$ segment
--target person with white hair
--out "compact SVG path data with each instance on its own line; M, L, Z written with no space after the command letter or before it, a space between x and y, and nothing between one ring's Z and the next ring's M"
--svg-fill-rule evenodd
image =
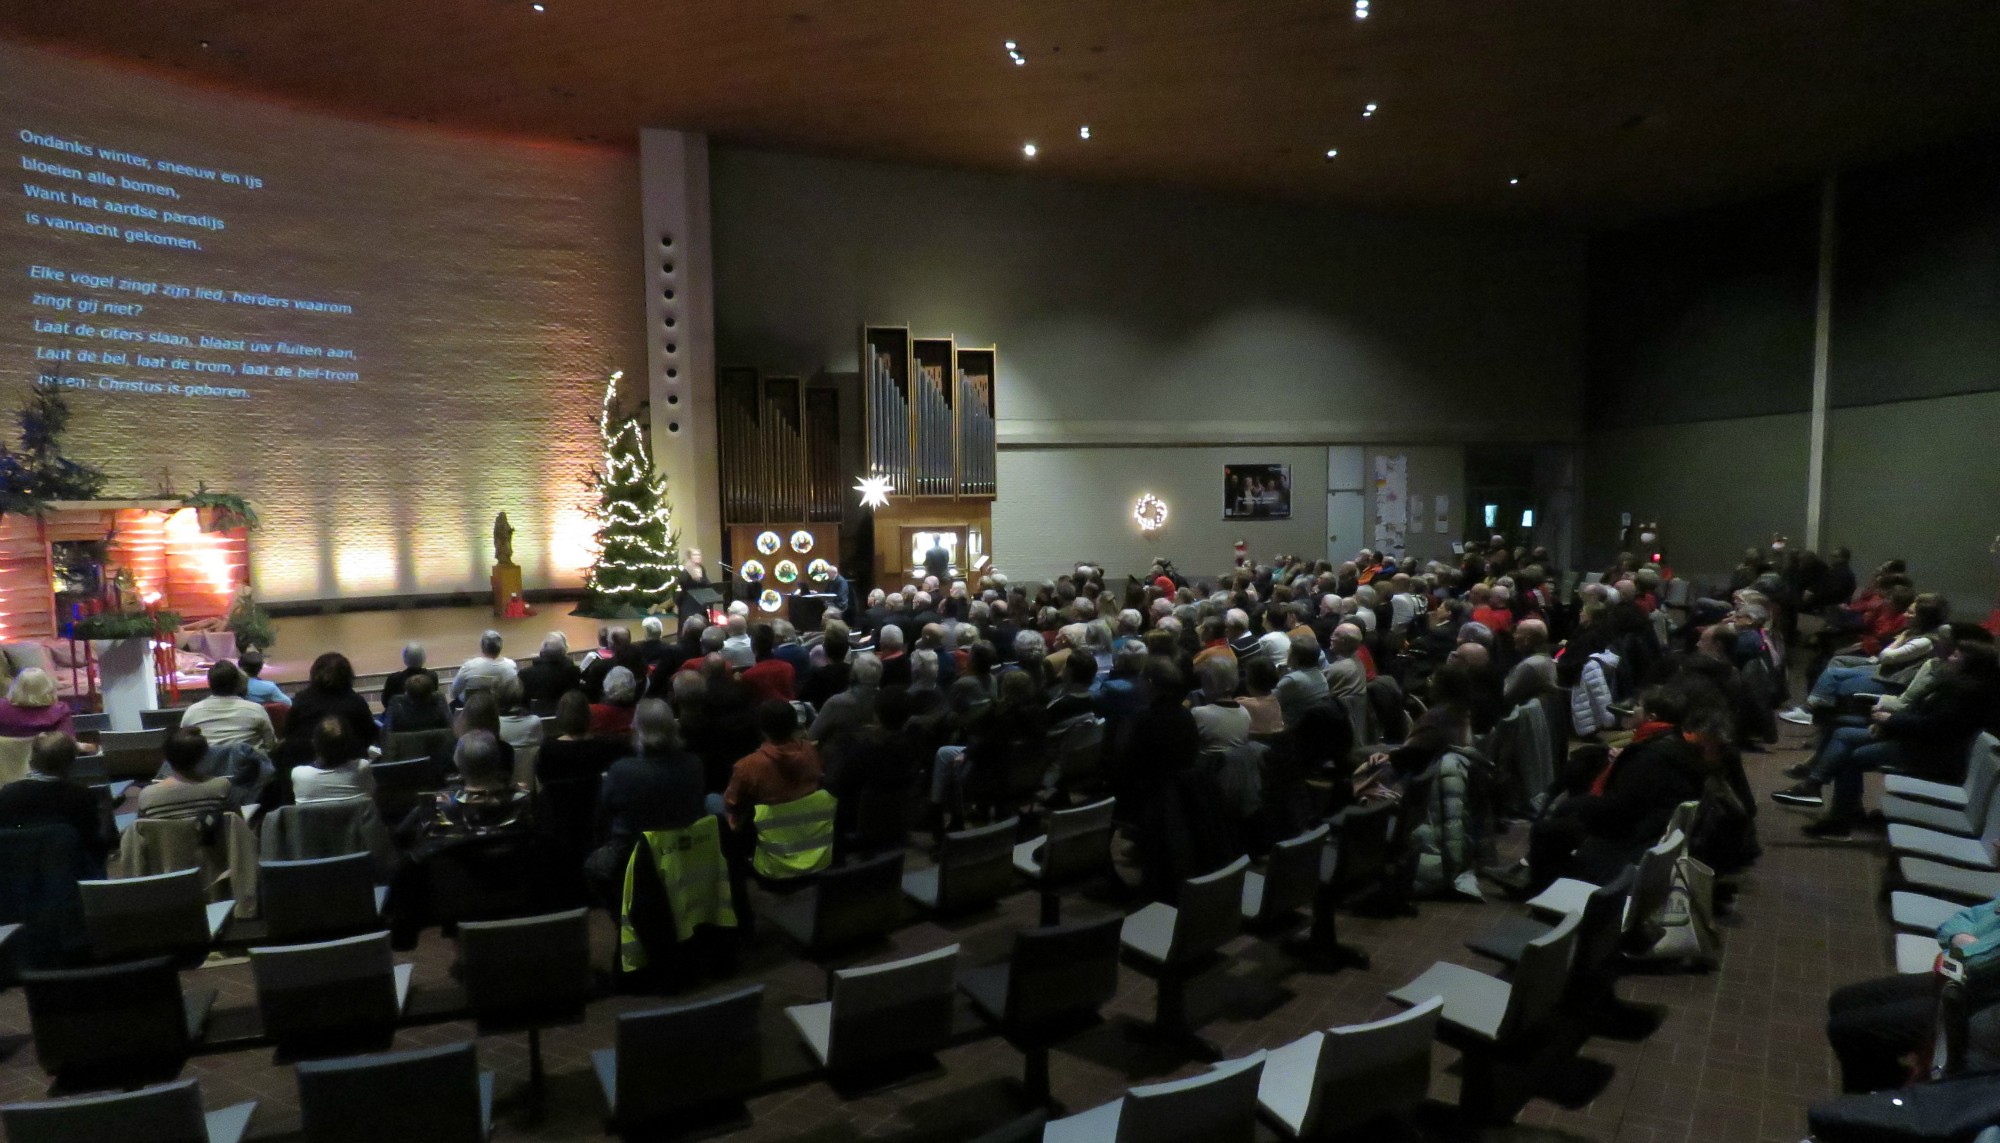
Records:
M664 621L658 616L648 615L641 622L642 637L635 645L635 649L649 673L669 653L670 645L664 638Z
M381 703L385 710L394 697L401 692L408 679L417 674L429 674L436 682L438 673L426 667L427 652L423 644L411 640L402 649L403 668L385 676L381 690Z
M864 635L873 635L888 620L892 612L887 603L887 595L882 588L873 588L866 596L864 608L854 629Z
M902 628L894 623L883 625L877 636L876 654L883 666L882 686L900 686L907 687L910 683L910 664L905 651L905 637Z
M583 669L582 688L593 703L603 698L605 680L609 671L616 667L625 667L636 679L643 680L648 677L648 668L633 643L630 630L621 624L606 628L602 635L603 645L596 655L589 658Z
M748 617L732 614L728 618L725 626L726 634L722 647L723 658L737 671L747 670L756 664L756 655L749 633Z
M1038 632L1030 629L1024 629L1017 632L1013 640L1013 659L1002 666L1002 673L1017 670L1029 673L1039 687L1047 680L1046 662L1048 655L1047 644Z
M624 666L610 668L605 678L603 688L603 702L591 704L591 733L598 736L615 737L623 735L631 729L633 715L640 696L638 681L632 671Z
M466 695L472 690L490 688L502 680L514 678L519 670L514 660L502 654L502 636L498 631L490 629L481 634L478 654L461 665L452 682L451 695L454 704L462 704Z
M1360 652L1366 637L1358 625L1345 622L1335 629L1325 675L1329 695L1336 699L1365 694L1368 678L1366 666L1360 658Z
M518 672L524 700L530 710L538 714L553 714L562 694L581 687L582 672L569 656L567 638L559 631L552 631L544 638L536 658Z

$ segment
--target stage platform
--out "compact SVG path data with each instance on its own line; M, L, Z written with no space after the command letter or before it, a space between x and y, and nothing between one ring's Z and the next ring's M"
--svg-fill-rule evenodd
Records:
M534 657L548 632L563 631L574 653L596 647L598 628L609 623L626 625L638 636L639 620L608 621L572 616L573 602L555 601L539 606L537 615L521 619L500 619L484 606L390 609L274 618L276 644L268 651L264 677L293 690L305 683L313 660L326 651L341 651L354 663L358 688L366 692L379 688L380 677L402 668L402 647L411 640L425 645L428 666L448 678L461 663L478 653L478 637L489 627L503 634L504 653L520 660ZM668 633L676 629L674 618L665 616Z

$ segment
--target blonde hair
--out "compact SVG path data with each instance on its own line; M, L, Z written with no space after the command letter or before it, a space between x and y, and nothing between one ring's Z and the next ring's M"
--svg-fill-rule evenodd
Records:
M46 671L35 667L28 667L16 676L7 692L7 700L12 706L30 708L46 708L54 705L59 697L54 679Z

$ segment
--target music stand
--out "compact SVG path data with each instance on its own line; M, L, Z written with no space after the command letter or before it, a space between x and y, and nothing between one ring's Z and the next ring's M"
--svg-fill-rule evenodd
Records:
M710 622L719 621L717 605L721 603L723 596L719 590L708 586L699 586L686 589L685 595L700 608L702 613Z

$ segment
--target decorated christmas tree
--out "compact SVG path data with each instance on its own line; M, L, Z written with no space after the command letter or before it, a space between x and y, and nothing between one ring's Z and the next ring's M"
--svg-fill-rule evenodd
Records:
M654 467L639 418L629 416L613 424L613 410L622 373L612 373L604 395L599 422L603 453L601 464L592 468L586 481L596 500L592 510L598 555L586 578L586 598L578 613L599 617L632 617L671 606L678 571L678 538L673 528L666 479Z
M102 471L63 456L60 441L71 416L66 400L54 386L36 384L16 418L21 432L18 451L0 444L0 513L43 514L50 500L85 500L95 498L108 479Z

